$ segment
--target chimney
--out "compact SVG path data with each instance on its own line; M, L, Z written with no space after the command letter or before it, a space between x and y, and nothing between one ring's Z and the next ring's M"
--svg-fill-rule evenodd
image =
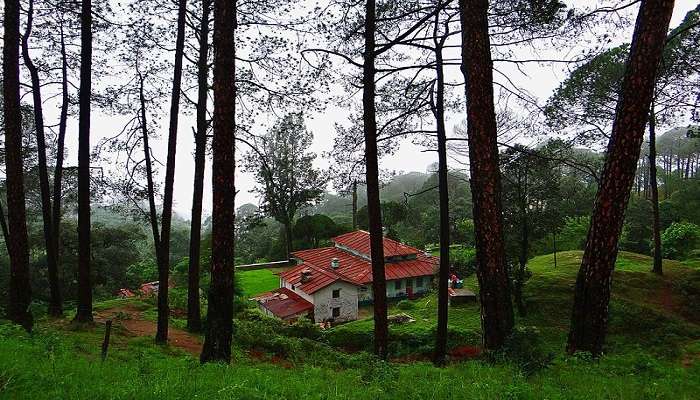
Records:
M301 271L301 283L306 283L310 281L311 281L312 274L310 269L305 269Z
M340 264L340 260L339 259L334 257L331 261L331 268L335 270L336 269L338 269Z

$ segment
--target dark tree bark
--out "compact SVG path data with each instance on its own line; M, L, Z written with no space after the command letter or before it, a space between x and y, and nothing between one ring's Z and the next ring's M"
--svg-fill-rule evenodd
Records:
M447 142L445 122L444 91L445 82L443 66L443 56L442 51L447 35L438 38L438 30L440 13L438 12L435 17L433 37L434 36L436 71L436 91L434 100L431 105L436 122L438 153L439 220L439 237L440 251L438 289L438 315L434 361L436 365L444 365L447 349L448 309L448 284L450 269L450 234L447 155ZM438 1L438 7L442 2Z
M640 6L614 122L600 184L597 194L585 249L575 288L574 302L567 352L587 351L597 356L602 352L607 328L612 272L614 268L618 249L618 243L624 219L624 212L628 202L639 156L653 93L655 79L661 57L674 4L673 0L643 0Z
M292 223L293 225L292 218L287 218L287 222L283 224L283 228L285 237L285 241L287 253L287 257L290 258L293 251L293 228Z
M652 101L649 117L649 152L648 156L649 162L649 171L651 194L651 199L653 214L653 222L652 226L654 247L653 252L653 264L652 271L660 275L663 273L662 264L662 254L660 226L659 199L656 165L656 128L655 109Z
M8 226L10 239L7 243L10 260L10 272L7 314L8 319L31 331L33 324L33 317L29 308L31 300L31 289L29 271L29 256L23 174L22 139L21 115L19 85L19 48L20 42L19 23L20 5L19 0L5 0L4 7L3 86L6 171L6 183L8 215Z
M163 207L161 221L161 240L158 248L159 258L158 274L159 278L157 329L155 339L156 343L166 344L168 337L169 307L168 302L169 266L170 252L170 239L172 216L172 208L177 142L177 135L183 63L186 15L186 0L178 0L178 9L177 34L176 42L174 72L171 99L167 156Z
M367 201L371 252L373 301L374 315L374 353L381 358L386 359L388 352L388 330L385 269L384 261L381 209L379 190L379 177L375 96L375 42L376 20L376 5L374 0L367 0L366 6L364 38L365 42L363 72L363 115L365 150Z
M61 20L60 29L61 69L61 84L62 88L61 99L61 107L56 148L56 156L53 180L53 190L52 215L51 220L52 224L51 245L55 250L57 264L60 257L60 224L62 215L61 211L63 166L65 146L65 139L67 127L67 118L69 103L68 80L68 70L63 27L63 23ZM60 273L57 281L60 281ZM62 304L58 303L60 304L62 313Z
M92 0L83 0L81 7L81 54L79 104L79 138L78 161L78 233L79 249L78 272L78 302L75 322L93 322L92 307L92 298L91 269L90 263L91 258L90 183L90 125L92 54Z
M235 53L236 3L228 0L214 0L214 34L213 38L214 56L214 106L213 161L212 171L213 177L212 246L211 276L205 341L200 359L203 362L217 361L230 363L231 353L234 286L234 267L235 175Z
M208 59L209 41L209 18L211 6L211 0L203 0L201 17L198 62L198 97L196 109L195 155L194 184L191 218L190 240L189 247L188 292L188 303L187 326L188 330L194 332L201 332L200 297L199 293L200 279L200 258L202 205L205 167L206 161L207 124L208 79L209 69Z
M521 228L520 249L518 260L518 272L517 279L515 279L515 291L514 296L519 316L524 317L526 314L526 310L523 298L523 288L525 280L525 274L527 266L527 262L529 253L529 220L526 195L527 191L527 173L526 171L524 179L520 184L522 191L520 197Z
M144 162L146 170L147 192L149 207L149 219L151 227L157 261L160 265L161 261L159 258L162 254L159 249L161 244L155 198L155 194L152 164L151 151L149 141L148 125L147 121L146 104L144 93L144 78L138 68L138 61L137 63L137 72L139 80L140 127L141 126L143 150L144 150Z
M556 232L554 232L553 235L553 250L554 266L556 269L557 265L557 257Z
M354 180L352 184L352 225L353 231L357 230L357 213L358 209L357 196L357 180Z
M49 316L58 317L63 314L58 273L57 250L52 239L52 212L46 151L46 143L44 127L43 105L41 91L41 84L38 71L29 54L29 38L31 34L33 19L33 0L29 0L28 6L26 28L22 40L22 53L25 66L29 72L31 83L35 129L37 144L37 153L43 228L46 251L49 288L50 294L48 312Z
M488 0L460 0L460 16L462 28L462 71L465 77L466 86L468 133L471 185L476 242L477 276L479 281L482 324L484 346L488 349L496 349L502 346L512 330L514 322L513 310L510 295L510 286L506 268L504 248L500 177L497 142L497 131L493 93L493 76L488 29Z

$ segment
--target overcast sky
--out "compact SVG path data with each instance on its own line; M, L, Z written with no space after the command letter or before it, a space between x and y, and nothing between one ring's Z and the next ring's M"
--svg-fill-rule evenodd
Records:
M194 143L191 129L195 124L194 115L183 115L180 119L175 181L174 206L175 212L186 219L190 216L194 162L193 161ZM520 85L543 102L567 75L562 66L542 66L533 64L526 67L524 75L513 69L511 79L517 79ZM328 165L328 161L321 158L323 152L331 150L334 134L334 122L345 123L349 110L331 106L322 113L314 114L307 121L307 127L314 135L314 143L310 150L320 154L317 163L320 168ZM381 167L388 170L405 172L416 171L426 171L427 167L436 161L436 154L432 152L422 152L422 148L406 141L395 154L381 160ZM117 118L107 116L94 109L92 127L92 143L97 143L100 138L113 134L122 126ZM250 191L254 184L253 177L239 171L236 176L236 185L239 190L236 200L237 207L248 202L258 204L258 200ZM67 144L68 156L67 165L77 165L77 121L71 121ZM697 5L696 0L676 0L676 6L670 27L674 27L680 22L687 12ZM167 126L165 123L159 139L151 141L156 157L165 162ZM207 164L204 203L204 216L211 213L210 164ZM631 27L623 32L615 33L615 41L626 42L631 39ZM449 115L448 132L464 118L458 114ZM47 109L47 119L57 117L57 109ZM458 70L447 71L455 81L461 79ZM590 5L590 1L580 0L573 3ZM162 182L163 176L161 172L158 179Z

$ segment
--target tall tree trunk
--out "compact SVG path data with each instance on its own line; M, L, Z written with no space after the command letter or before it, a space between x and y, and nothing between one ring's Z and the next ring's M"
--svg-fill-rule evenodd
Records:
M652 271L660 275L663 273L662 266L662 253L660 227L659 199L657 182L656 159L656 126L655 109L653 101L652 102L649 117L649 152L648 156L649 162L649 171L651 190L651 200L653 212L653 224L652 224L654 248L653 253L654 258Z
M376 7L375 0L367 0L366 5L364 41L365 41L363 72L363 113L366 167L366 184L372 271L373 279L372 283L374 316L374 350L376 355L385 360L388 354L388 329L385 267L380 197L379 192L379 177L375 96L375 51Z
M63 167L65 146L65 141L67 126L67 118L69 103L68 80L68 70L63 27L63 20L61 20L60 27L61 74L61 108L59 120L58 133L56 148L56 156L53 181L52 224L52 245L55 250L57 263L59 262L60 256L60 226L62 214L61 212ZM60 272L57 280L60 282ZM58 303L60 304L62 313L62 304Z
M671 170L670 168L671 162L669 161L667 156L664 156L664 198L668 198L669 194L670 188L669 189L670 184L669 180L671 175Z
M554 265L555 269L557 266L557 254L556 235L556 230L553 234L553 249Z
M178 123L184 49L186 13L186 0L178 0L177 36L176 40L173 84L171 98L167 157L163 207L161 221L161 240L159 248L160 255L158 272L159 280L157 329L155 339L156 343L166 344L168 337L169 307L168 298L170 243L174 181L176 156Z
M444 365L447 349L448 309L448 284L450 269L450 230L448 184L447 141L445 124L444 91L445 82L443 66L443 56L442 52L446 35L438 39L440 13L438 12L435 17L433 34L434 38L436 69L436 90L433 111L436 122L438 153L439 218L439 236L440 252L438 286L438 315L434 361L435 365ZM441 7L443 1L439 0L436 6Z
M78 161L78 233L79 249L78 272L78 302L75 322L93 322L92 303L91 263L90 179L90 124L91 90L92 44L92 0L83 0L81 7L81 54L79 104L79 138Z
M149 204L149 217L154 243L155 252L158 264L160 265L161 261L159 258L162 254L159 249L161 243L158 225L158 219L155 198L155 192L152 165L151 150L149 142L149 138L145 98L144 93L144 78L138 68L138 60L136 68L139 80L140 125L142 134L142 140L144 155L144 163L146 168L147 196Z
M357 197L357 180L354 180L352 184L352 225L353 231L357 230L357 212L358 208Z
M52 235L52 212L46 151L46 144L44 128L43 106L41 92L41 84L38 71L29 54L29 40L31 33L33 21L33 12L34 0L29 0L28 5L26 28L22 40L22 53L25 65L29 72L31 83L35 129L37 144L37 153L39 178L43 228L46 251L49 287L50 295L48 310L49 316L58 317L62 315L62 300L61 300L56 249L53 244Z
M200 24L200 33L198 63L198 96L196 114L195 153L194 185L192 206L189 251L188 289L188 302L187 327L189 331L196 332L201 331L200 299L199 289L200 283L200 258L202 203L203 199L204 176L206 160L207 126L208 79L209 67L208 60L209 40L209 18L211 6L211 0L202 0L202 12Z
M293 239L292 224L291 219L287 219L287 222L283 224L284 235L285 237L286 250L288 259L290 259L293 251Z
M206 336L200 360L203 362L216 361L230 362L232 334L234 285L234 233L235 211L235 99L236 95L235 78L235 46L234 35L236 27L236 3L228 0L214 0L214 34L213 38L214 56L214 123L213 146L213 195L211 280L209 294Z
M574 304L567 348L568 352L585 351L598 355L602 352L607 328L612 272L614 268L618 249L617 247L641 146L654 88L655 79L673 9L674 0L643 0L640 7L615 118L599 188L597 194L585 249L575 288Z
M514 295L519 316L523 318L526 314L526 310L523 298L523 289L525 281L525 276L529 251L529 220L526 197L527 189L527 173L523 185L523 193L520 201L521 225L520 250L518 260L519 268L517 278L515 281L515 293Z
M21 115L19 84L19 48L20 42L19 23L20 5L19 0L5 0L4 7L3 86L6 171L6 184L8 215L8 224L10 239L7 243L10 260L10 272L7 314L8 319L31 331L33 324L33 317L29 308L31 300L31 289L29 271L29 255L23 175L23 157Z
M480 287L481 312L484 346L488 349L500 348L512 331L514 320L508 275L505 262L500 177L497 142L497 130L493 94L493 76L487 13L489 4L487 0L460 0L460 15L462 30L462 70L466 83L467 111L471 185L476 242L477 275Z

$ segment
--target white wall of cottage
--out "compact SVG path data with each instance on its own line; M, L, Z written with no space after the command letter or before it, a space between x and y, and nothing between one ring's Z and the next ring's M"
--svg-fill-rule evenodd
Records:
M421 280L417 277L397 280L390 280L386 282L386 286L387 298L402 297L407 296L407 288L410 280L413 288L413 293L416 294L424 293L430 290L432 283L432 276L423 276ZM373 299L371 283L359 289L359 301L367 301ZM395 283L400 281L400 287L398 290Z
M321 289L313 294L314 314L315 322L322 322L328 320L333 320L339 322L355 320L358 318L358 287L343 281L337 281L330 285ZM333 308L339 308L340 315L337 317L333 317ZM340 290L338 298L332 298L333 290Z
M314 304L314 318L315 322L321 322L332 319L339 322L355 320L358 318L358 287L343 281L337 281L330 285L325 287L310 295L300 290L293 285L283 279L280 279L280 287L284 287L294 291L306 300ZM333 319L333 308L340 308L340 316ZM340 288L339 298L332 298L333 291Z

